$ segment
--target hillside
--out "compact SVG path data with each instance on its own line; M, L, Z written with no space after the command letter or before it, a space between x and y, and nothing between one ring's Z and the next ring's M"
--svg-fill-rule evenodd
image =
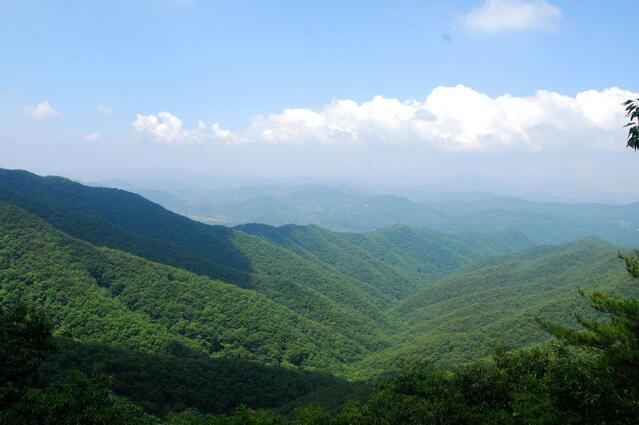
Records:
M0 198L29 210L59 229L79 238L95 244L128 251L136 255L189 270L260 292L311 320L318 320L331 327L337 333L345 333L371 347L379 347L382 342L378 332L383 331L384 315L380 307L389 303L389 299L369 285L338 273L332 267L319 263L314 263L255 236L222 226L209 226L175 214L137 195L119 190L87 187L65 179L54 177L39 177L27 172L2 170L0 174ZM353 324L345 327L340 323Z
M529 240L515 232L489 235L468 234L463 237L424 229L411 228L406 226L396 226L382 230L360 233L345 233L328 231L317 226L302 226L290 225L279 227L257 224L250 224L236 227L244 232L260 236L315 263L329 264L338 272L363 282L370 282L376 289L395 300L401 299L422 287L476 259L500 253L516 251L530 246Z
M123 347L151 353L165 352L180 347L214 357L234 357L260 361L267 364L297 364L302 366L330 368L362 354L362 347L328 330L269 300L261 294L156 263L115 250L94 247L58 232L42 221L13 206L0 204L0 234L2 238L2 293L5 301L22 299L30 302L41 301L53 314L53 319L60 324L59 334L95 343L113 343Z
M292 394L278 396L283 403L323 385L333 384L337 380L324 374L305 374L290 368L317 369L337 372L368 351L362 345L271 301L263 295L107 248L98 248L60 233L43 221L11 205L0 202L0 301L5 305L20 301L43 307L56 325L55 334L72 342L62 354L60 362L90 368L93 362L101 361L118 373L118 388L158 410L168 402L164 398L153 400L155 392L148 392L148 383L134 384L132 380L141 373L151 374L161 364L170 365L179 361L180 365L171 366L163 375L174 369L185 371L182 380L195 375L215 376L219 383L205 386L200 395L190 395L196 405L201 405L213 412L232 410L240 402L250 402L256 406L274 406L268 392L280 393L286 388L295 388ZM168 398L178 398L178 393L198 390L186 379L182 387L174 388L157 383ZM246 381L247 374L252 377L240 388L230 391L236 380ZM228 401L215 403L205 401L206 396ZM260 384L264 379L272 380L268 385Z
M315 227L289 227L276 228L249 225L236 228L206 225L171 212L135 194L121 190L89 187L58 177L40 177L24 171L0 170L0 199L28 210L63 232L96 245L122 250L145 258L260 292L275 302L294 311L309 320L320 323L372 350L376 350L391 344L388 335L396 334L400 325L388 318L385 310L398 300L473 260L488 255L517 250L530 245L526 238L514 232L479 235L451 236L436 232L398 227L364 234L347 234L331 232Z
M342 379L367 379L388 373L413 358L427 358L439 365L452 365L489 356L500 343L516 348L545 341L548 337L533 320L537 316L574 324L573 312L588 312L576 289L602 288L614 291L629 281L616 256L617 248L593 237L558 246L533 246L541 236L531 237L532 221L501 227L496 222L466 230L452 229L446 232L400 225L359 233L332 231L318 226L247 224L232 228L208 225L174 213L138 195L120 190L89 187L58 177L40 177L26 172L0 170L0 298L5 305L19 300L45 308L56 325L55 333L63 350L46 364L46 376L53 382L71 366L86 371L98 360L116 375L114 390L159 415L192 406L209 413L229 412L242 403L255 407L282 407L283 411L315 400L337 409L353 390L365 397L371 389L366 382L347 382ZM503 201L510 214L521 215L519 201ZM561 224L555 235L559 240L573 231ZM487 212L480 206L475 217Z
M548 336L534 320L538 316L574 325L574 314L589 314L590 310L586 302L579 297L578 290L603 289L617 294L623 288L633 290L623 264L617 257L617 249L601 240L587 238L566 245L556 246L538 246L522 252L480 260L437 282L400 302L393 309L393 314L410 329L403 335L404 341L382 352L373 354L357 367L361 370L378 371L392 369L403 359L414 357L426 357L439 364L449 365L489 356L497 346L504 345L510 348L517 348L546 340Z

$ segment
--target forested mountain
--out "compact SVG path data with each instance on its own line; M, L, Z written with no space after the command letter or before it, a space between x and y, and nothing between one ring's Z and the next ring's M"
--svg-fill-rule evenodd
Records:
M365 231L400 224L423 227L432 227L443 222L445 215L434 209L401 197L381 194L376 195L342 186L302 185L298 186L252 186L212 191L204 195L192 196L179 200L176 194L158 193L158 191L141 189L140 193L168 208L211 224L233 225L251 223L265 223L277 226L288 224L315 224L335 230L354 231Z
M328 231L317 226L303 226L291 225L276 227L258 224L250 224L236 227L244 232L260 236L315 263L327 263L341 273L364 282L370 282L394 300L400 299L422 287L476 259L496 254L515 251L531 245L523 235L514 232L489 234L468 234L463 237L429 230L412 228L405 226L396 226L386 229L362 233L340 233Z
M449 365L488 356L498 347L517 348L546 340L548 336L535 322L535 317L543 317L576 326L575 315L587 314L587 306L578 296L578 290L601 289L617 295L632 290L634 295L639 295L639 289L632 286L631 280L617 256L618 250L605 242L590 237L568 244L557 246L538 246L521 252L480 260L412 295L395 305L392 310L398 319L404 321L409 329L404 336L404 342L369 357L357 368L381 371L396 368L398 360L410 357L425 357L437 363Z
M223 365L229 367L227 379L233 380L232 372L243 374L241 363L220 363L215 360L225 358L257 362L263 365L289 365L326 370L339 369L367 351L361 345L301 316L258 293L145 260L122 252L104 248L97 248L56 231L46 223L11 205L0 203L0 293L4 305L19 301L43 306L56 324L55 334L89 345L73 349L95 351L108 362L122 364L115 359L126 354L148 369L154 361L169 356L165 362L171 364L171 356L185 357L185 369L196 367L212 374ZM309 379L297 391L312 389L318 383ZM291 381L290 372L282 370L283 379ZM259 366L248 363L244 366L259 371ZM122 376L128 386L132 377ZM328 382L320 375L317 382ZM138 360L145 355L149 360ZM278 377L277 370L271 376Z
M175 214L137 195L120 190L91 188L61 178L42 178L29 173L6 171L0 179L0 187L4 188L4 198L36 214L61 230L92 243L129 251L137 255L183 268L244 287L253 288L290 307L312 320L319 320L333 327L336 333L351 332L350 336L373 346L379 346L378 327L385 322L380 305L389 303L389 299L368 284L343 275L325 265L313 263L293 253L252 235L221 226L209 226ZM352 323L353 327L337 326L343 323Z
M542 203L484 193L452 194L426 197L416 192L414 198L371 193L340 186L292 186L240 187L235 189L217 190L204 195L185 194L185 199L179 200L176 193L159 193L155 190L143 190L144 194L165 207L208 223L230 225L260 223L278 226L286 224L315 224L331 230L359 232L384 228L399 224L415 227L422 227L461 234L471 231L493 232L510 231L520 232L536 244L551 243L565 243L583 237L593 235L614 244L627 247L639 246L639 203L623 205Z
M9 300L41 301L52 312L54 320L61 324L60 334L88 342L115 343L126 348L153 353L184 349L218 357L229 355L270 364L296 363L325 368L357 356L362 349L349 339L342 339L338 346L345 349L341 354L333 344L341 339L338 335L269 300L262 294L210 279L107 248L98 248L58 232L42 221L11 205L1 204L0 209L0 227L3 243L2 294ZM324 356L318 345L326 342L325 348L331 352ZM311 343L307 351L302 347Z
M446 223L438 229L460 233L479 228L489 231L502 231L506 229L517 229L526 235L534 244L555 243L565 243L584 236L593 235L614 244L629 247L639 246L639 203L623 205L535 203L516 198L502 197L492 197L468 202L454 201L438 203L437 208L450 216Z
M365 398L370 386L366 380L389 374L411 359L429 359L440 368L488 357L502 343L513 349L545 342L549 336L534 322L537 316L574 326L574 312L593 317L578 296L578 288L628 293L629 278L617 256L618 248L592 236L563 245L534 246L540 241L533 219L523 226L480 225L468 218L467 228L451 228L448 232L399 225L361 233L335 232L318 226L247 224L234 227L212 226L178 215L138 195L121 190L89 187L59 177L40 177L27 172L0 170L0 307L24 303L43 308L55 326L53 332L59 349L41 365L42 384L59 382L71 367L89 373L94 363L102 363L115 377L112 390L159 416L193 407L205 413L229 413L243 403L252 408L280 407L286 410L315 401L336 408L356 393ZM522 215L520 201L500 200L508 214ZM494 211L481 199L470 213L474 218ZM555 239L560 240L576 233L560 220ZM466 217L464 208L449 201L449 216ZM631 220L634 206L625 206L613 213ZM613 217L607 207L591 206L602 216ZM562 218L581 212L563 206ZM551 214L543 206L529 214Z
M299 228L305 242L302 250L281 241L291 236L291 227L275 228L249 226L236 229L203 224L171 212L137 195L122 190L89 187L58 177L40 177L24 171L0 170L0 198L19 206L37 215L61 231L94 244L123 250L145 258L185 269L246 288L252 288L309 319L320 322L372 349L376 349L388 344L385 334L396 332L396 324L387 319L384 309L397 300L473 259L492 254L512 251L529 245L527 239L513 232L457 237L438 233L398 227L386 231L367 234L338 234L315 228ZM335 260L346 261L341 268Z

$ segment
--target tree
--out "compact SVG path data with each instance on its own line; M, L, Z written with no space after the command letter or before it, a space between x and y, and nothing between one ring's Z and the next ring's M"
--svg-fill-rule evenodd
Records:
M6 308L0 307L0 424L28 425L65 424L73 425L86 424L104 425L153 424L158 423L157 419L145 414L141 408L128 401L113 394L110 387L111 378L100 366L95 369L92 376L88 377L76 370L71 370L68 377L43 388L39 385L38 376L41 363L54 348L52 340L52 326L45 316L44 311L31 309L22 303Z
M588 294L580 290L581 295L589 300L590 304L596 311L605 315L607 320L589 320L578 315L577 321L584 329L578 330L537 318L543 329L567 344L595 354L597 359L613 374L615 398L619 401L617 408L634 415L639 415L639 299L623 297L612 297L598 290ZM639 99L623 102L629 122L625 127L629 127L627 146L635 150L639 150ZM639 280L639 250L633 255L624 255L620 253L619 257L625 262L626 271L634 278Z
M0 422L24 425L152 425L159 425L159 420L145 413L142 408L128 401L113 394L110 388L111 378L102 367L97 366L90 377L76 370L72 370L66 379L56 382L43 389L29 389L23 398L10 407L4 416L0 413Z
M52 326L47 320L43 312L29 310L25 304L19 304L6 308L0 307L0 410L18 400L25 393L26 389L37 383L38 369L43 359L53 348L51 341Z
M629 127L628 131L627 146L635 150L635 151L639 150L639 99L634 100L630 99L623 103L623 107L625 105L626 115L630 121L624 127Z

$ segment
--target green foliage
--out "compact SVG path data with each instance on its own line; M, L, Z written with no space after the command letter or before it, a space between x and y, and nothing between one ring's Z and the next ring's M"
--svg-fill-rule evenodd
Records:
M404 297L422 287L472 261L489 255L507 252L528 246L528 242L522 239L506 242L502 235L480 236L472 234L461 237L428 230L411 228L404 226L395 226L387 229L362 233L340 233L328 231L317 226L303 226L289 225L281 227L275 227L259 224L252 224L236 227L244 232L259 236L304 258L318 264L329 264L346 277L362 282L361 287L374 296L378 305L387 305L391 302Z
M627 147L631 148L636 151L639 150L639 99L633 100L631 99L624 102L622 106L625 106L626 115L629 121L624 127L628 127Z
M51 326L44 316L43 311L29 311L26 305L21 303L11 306L3 306L0 298L0 366L0 410L20 399L26 390L37 383L39 366L46 354L54 348L50 340L51 334Z
M581 424L585 425L606 424L634 424L639 413L636 395L620 389L618 377L611 373L605 359L554 344L511 352L498 350L491 361L480 361L443 370L423 361L418 361L400 369L395 375L382 382L368 400L348 403L339 412L329 413L315 404L299 409L291 423L302 425L349 425L380 424L388 425L421 424L458 425Z
M241 405L233 415L225 416L203 415L195 410L187 410L178 414L173 413L168 415L165 425L283 425L285 422L283 418L273 412L267 411L253 411Z
M255 407L269 407L289 402L336 380L321 373L304 373L291 370L292 366L338 370L364 351L361 347L257 293L108 249L99 249L57 232L45 223L12 206L0 203L0 293L6 303L20 300L45 307L56 324L55 334L96 346L115 345L120 349L77 350L77 346L63 350L61 362L67 367L51 366L53 372L76 366L88 372L92 365L80 358L101 360L117 373L116 390L144 403L149 411L159 412L186 407L185 402L214 413L229 412L242 402Z
M113 343L141 351L158 353L170 351L177 344L197 352L215 357L229 356L273 364L292 364L302 354L307 353L301 363L310 367L335 367L356 357L363 349L355 343L345 339L256 293L116 251L96 248L58 233L42 222L13 207L0 205L0 238L7 242L0 247L0 259L3 271L0 275L0 287L11 297L45 304L61 327L56 333L88 341Z
M31 310L23 304L0 308L0 360L2 364L0 375L0 423L23 425L85 424L106 425L150 424L157 423L155 419L145 414L141 408L123 399L117 397L109 390L110 377L100 368L96 368L90 379L74 369L68 378L45 387L38 388L38 370L42 361L52 351L51 328L42 311Z
M176 266L244 287L253 288L311 321L319 322L330 330L371 349L384 344L383 314L378 305L382 300L366 291L367 284L339 273L329 264L314 263L255 236L220 226L208 226L170 212L136 195L120 190L87 187L61 178L42 178L26 172L0 170L0 198L19 206L47 221L56 228L88 242L123 250L157 261ZM345 322L353 326L342 326Z
M57 229L93 244L110 247L260 292L274 302L347 342L349 353L338 353L335 358L352 359L389 346L393 338L401 329L401 325L388 318L384 310L394 302L478 257L513 250L526 244L525 239L473 236L459 237L401 227L362 235L329 232L315 227L304 228L288 226L282 228L247 226L238 230L198 223L170 212L136 195L120 190L87 187L62 178L40 177L25 172L0 170L0 198L24 209L46 221ZM288 361L295 365L318 365L309 362L309 351L302 348L290 355ZM106 276L99 266L91 265L87 270L96 281L106 287Z
M485 259L468 266L396 304L392 310L398 318L406 322L408 330L402 335L402 341L387 349L374 353L355 366L360 373L382 372L397 367L402 359L426 357L440 365L453 365L489 356L495 347L501 345L517 348L545 341L549 337L535 322L535 317L541 315L564 324L578 325L572 313L577 312L587 318L593 319L597 316L575 296L579 288L591 289L600 288L619 294L639 294L639 289L630 285L630 279L616 258L617 250L604 242L593 239L585 239L567 245L538 247L517 253Z
M0 170L0 229L0 306L23 302L44 307L55 323L58 351L50 354L50 327L42 314L21 307L1 312L0 359L8 366L0 372L0 420L10 423L158 423L157 416L175 424L392 424L415 423L456 424L578 424L631 423L637 414L639 303L623 297L638 292L625 287L628 280L614 263L615 248L591 237L565 246L543 246L501 256L531 245L529 236L506 225L497 233L456 235L399 226L360 234L330 232L319 227L246 225L233 229L205 225L177 215L128 192L86 187L63 179L38 177L27 173ZM558 322L541 321L544 327L560 338L586 351L551 345L511 352L501 350L489 361L464 362L485 358L500 342L522 348L549 338L534 323L535 315ZM326 371L352 377L389 376L371 393L368 383L347 382L328 375ZM576 288L607 290L587 295L596 312L590 312L573 300ZM631 275L639 275L639 258L622 256ZM280 407L280 413L296 412L290 420L262 408ZM565 326L582 324L581 332ZM92 372L96 361L105 366Z
M30 389L24 397L8 409L4 417L7 423L21 424L46 425L110 425L159 424L158 420L148 415L138 406L114 395L110 389L110 378L101 368L96 368L90 378L77 371L72 371L67 379L55 383L44 389Z
M63 339L58 341L60 351L47 359L41 370L44 383L58 382L69 369L78 369L85 373L90 373L94 363L102 364L109 373L113 374L113 391L143 407L147 412L161 417L173 411L181 411L187 408L194 408L204 413L231 413L241 404L256 409L278 407L324 390L329 394L331 388L345 386L341 381L324 372L307 371L289 367L270 366L255 362L232 358L213 359L203 356L195 356L191 353L178 352L174 354L152 354L101 344L89 344ZM342 396L348 398L354 393L348 392Z
M588 294L581 290L581 295L589 300L591 307L597 311L606 315L607 320L592 320L582 317L578 317L578 321L583 329L579 330L545 320L537 319L541 326L553 335L571 345L597 353L609 368L613 370L619 386L615 391L624 393L628 397L635 401L635 405L639 407L639 349L639 298L612 297L600 291L595 291ZM639 253L635 256L619 255L625 262L628 273L635 279L639 278Z

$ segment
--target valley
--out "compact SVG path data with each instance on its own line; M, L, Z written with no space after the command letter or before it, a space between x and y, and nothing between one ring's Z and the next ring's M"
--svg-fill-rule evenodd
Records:
M42 177L23 171L0 170L0 294L4 305L20 302L43 307L55 325L53 333L63 348L47 366L50 381L66 366L88 371L97 360L115 375L114 391L146 407L150 413L163 414L189 406L210 414L230 413L242 403L252 408L281 408L315 400L338 408L326 392L349 387L343 402L352 396L354 385L368 395L373 381L413 359L427 359L441 368L490 357L499 346L516 349L542 343L549 337L534 321L538 316L575 326L575 314L589 314L587 304L579 300L578 290L602 289L627 296L631 281L617 257L618 247L584 232L574 242L539 246L539 240L506 225L473 227L482 231L441 231L401 224L363 232L338 232L315 225L287 225L245 224L233 227L207 225L178 215L134 193L116 189L89 187L58 177ZM142 374L154 377L144 385L156 385L162 396L133 382ZM601 231L612 240L633 240L632 230L624 234ZM224 388L200 381L205 375L224 384ZM488 210L471 202L480 221ZM539 214L552 207L533 205ZM157 380L182 381L176 387ZM510 200L502 208L505 215L512 208ZM566 206L563 214L578 214ZM574 225L567 233L579 232ZM600 215L610 217L609 209Z

